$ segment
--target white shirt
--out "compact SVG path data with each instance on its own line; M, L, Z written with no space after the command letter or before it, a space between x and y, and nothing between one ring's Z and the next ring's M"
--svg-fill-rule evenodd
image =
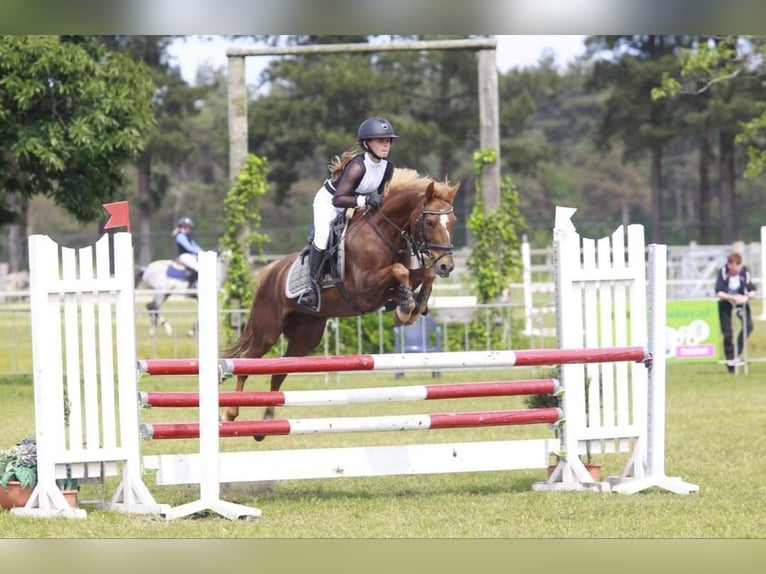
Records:
M374 192L379 188L384 176L388 162L386 159L381 159L379 162L375 163L369 153L365 152L364 157L365 173L362 179L359 183L355 191L359 194L368 194Z

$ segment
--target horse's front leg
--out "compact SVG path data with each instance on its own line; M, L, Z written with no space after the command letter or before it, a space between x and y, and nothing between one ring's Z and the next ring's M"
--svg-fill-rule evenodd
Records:
M238 417L239 413L239 405L234 405L228 407L225 414L225 421L234 421ZM242 392L244 389L245 383L249 375L238 375L236 381L235 390L238 392Z
M394 263L391 268L391 271L399 283L398 291L399 293L399 302L395 311L395 316L397 324L410 324L413 320L413 312L417 309L418 305L415 300L410 281L410 273L405 265L398 263Z
M422 283L417 293L416 300L418 307L418 314L425 315L428 311L428 303L432 290L436 275L432 267L430 267L425 270Z

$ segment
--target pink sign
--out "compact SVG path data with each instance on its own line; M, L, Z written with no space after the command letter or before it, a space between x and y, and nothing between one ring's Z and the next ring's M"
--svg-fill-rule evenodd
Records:
M676 346L675 353L675 358L709 358L715 356L715 349L713 344L703 344L701 345L682 345Z

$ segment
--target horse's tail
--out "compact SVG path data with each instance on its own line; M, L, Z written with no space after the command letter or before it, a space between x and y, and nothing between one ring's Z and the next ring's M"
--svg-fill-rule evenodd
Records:
M220 351L220 356L223 358L239 358L245 350L249 348L249 338L247 330L244 330L237 340L229 346Z
M262 343L259 339L262 335L262 324L260 324L263 320L255 310L260 307L255 303L265 298L264 292L269 290L275 277L275 269L278 263L284 260L278 260L269 264L261 270L256 278L256 288L248 319L238 338L230 345L221 351L222 358L230 358L262 356L255 351Z
M139 285L142 281L143 275L146 269L146 266L136 266L134 274L134 288L139 286Z
M255 324L256 320L251 312L246 323L239 336L232 344L223 349L220 353L221 358L232 358L247 357L251 356L251 348L256 344L255 339L256 334L259 327Z

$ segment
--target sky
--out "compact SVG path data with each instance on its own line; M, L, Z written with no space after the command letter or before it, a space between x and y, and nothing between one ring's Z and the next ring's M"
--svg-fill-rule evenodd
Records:
M512 68L534 66L547 51L553 53L557 66L564 66L570 61L585 52L584 42L585 36L579 35L498 35L496 54L498 68L503 74ZM189 39L176 41L171 48L171 53L174 58L174 63L180 66L182 75L187 82L193 83L198 65L207 64L214 67L226 67L226 50L229 45L242 45L242 41L238 43L218 37L212 40L202 40L197 36L190 36ZM256 79L268 61L267 57L246 58L246 75L248 83L255 83Z

